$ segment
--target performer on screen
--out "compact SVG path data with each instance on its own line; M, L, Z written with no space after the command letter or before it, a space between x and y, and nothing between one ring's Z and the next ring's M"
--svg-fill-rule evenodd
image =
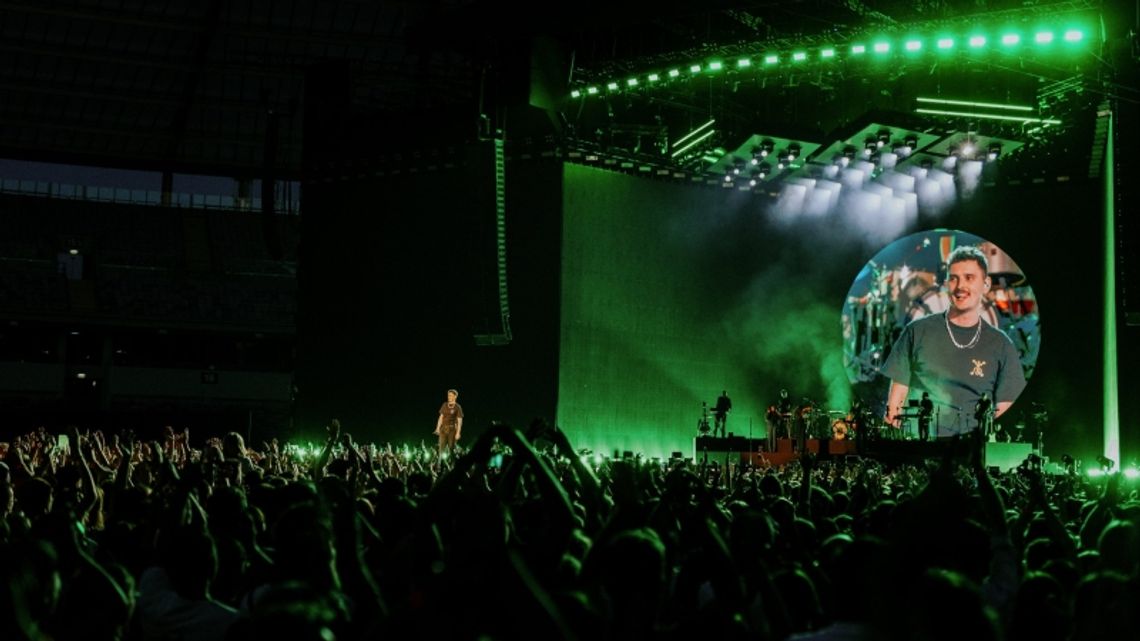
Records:
M732 403L725 389L719 397L714 408L714 436L718 434L722 437L726 436L726 423L727 413L732 409Z
M1004 413L1025 387L1026 382L1017 352L1007 335L982 320L981 313L986 293L991 286L986 257L977 247L967 246L952 251L947 261L946 286L950 294L950 308L943 314L930 315L910 323L897 340L881 372L891 380L885 419L897 427L910 387L915 386L927 392L934 405L938 407L939 436L949 436L976 430L980 424L969 415L963 416L960 408L972 408L985 393L996 405L996 418ZM957 414L942 415L952 409L959 409Z

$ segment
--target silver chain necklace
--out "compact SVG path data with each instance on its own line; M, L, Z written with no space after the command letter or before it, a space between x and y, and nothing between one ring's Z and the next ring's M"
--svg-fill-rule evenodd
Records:
M952 331L948 311L944 315L945 323L948 334L954 346L960 349L971 349L979 342L982 326L982 320L979 316L976 333L970 342L966 344L961 344L957 342Z

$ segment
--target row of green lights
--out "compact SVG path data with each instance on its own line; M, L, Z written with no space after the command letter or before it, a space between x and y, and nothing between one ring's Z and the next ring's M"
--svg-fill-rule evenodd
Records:
M1085 31L1078 29L1067 29L1059 36L1055 31L1036 31L1032 40L1039 45L1050 45L1059 38L1067 43L1074 44L1082 42L1086 36ZM689 67L689 73L716 72L724 69L724 61L714 60L705 65L693 64ZM986 35L974 34L965 38L968 49L980 49L986 47L990 42ZM999 42L1006 47L1013 47L1022 44L1022 35L1017 32L1008 32L1000 35ZM912 38L903 41L902 46L905 51L911 54L921 52L927 44L922 39ZM939 37L933 43L937 50L944 52L954 49L959 43L954 37ZM892 42L885 40L871 42L870 51L876 54L888 54L892 48ZM849 53L851 57L859 57L868 53L868 44L856 43L850 46ZM819 59L824 60L837 58L837 48L825 47L818 50ZM595 85L582 90L572 90L571 97L578 98L584 95L596 95L601 91ZM766 67L777 64L782 60L778 54L765 54L762 62ZM803 62L808 60L808 51L793 51L790 58L794 62ZM750 58L741 58L736 61L736 69L751 68L754 61ZM650 84L658 82L663 78L660 73L650 73L646 78ZM665 72L669 78L679 78L683 73L679 67ZM636 87L641 83L637 77L626 79L626 87ZM610 91L616 91L621 87L617 81L610 81L605 87Z

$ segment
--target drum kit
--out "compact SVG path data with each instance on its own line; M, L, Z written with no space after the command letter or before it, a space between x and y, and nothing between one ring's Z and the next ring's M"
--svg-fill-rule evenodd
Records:
M791 437L801 433L808 439L824 439L843 440L855 438L857 419L853 413L835 410L824 410L814 401L805 398L801 404L792 408L790 412L780 412L776 405L769 406L766 415L770 431L781 437Z

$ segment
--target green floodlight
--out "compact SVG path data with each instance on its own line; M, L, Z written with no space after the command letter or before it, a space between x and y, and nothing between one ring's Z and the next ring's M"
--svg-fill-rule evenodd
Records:
M1091 478L1098 478L1104 476L1105 472L1099 468L1089 468L1087 471L1087 475Z
M673 148L678 146L715 124L715 118L713 118L693 130L672 143Z
M826 48L821 50L820 54L821 58L827 59L835 57L836 53L834 48Z
M1065 31L1063 38L1066 42L1078 42L1082 40L1084 36L1083 30L1075 29L1070 29Z
M615 91L618 90L619 86L617 82L611 82L607 84L607 89L611 91Z
M1021 38L1019 34L1012 33L1008 33L1001 36L1001 43L1006 46L1012 46L1016 45L1020 43Z
M1062 124L1060 120L1048 118L1040 118L1024 116L1013 116L975 112L970 112L917 108L914 113L949 116L1002 121L1008 121L1026 123L1037 123L1045 125L1055 125Z
M711 129L697 137L674 151L671 157L675 158L688 151L697 145L710 137L716 133L716 129Z
M1053 32L1049 31L1043 31L1035 34L1035 42L1038 44L1048 44L1054 42L1054 36Z
M651 82L655 82L659 81L660 77L657 73L652 73L648 75L648 80Z
M674 78L679 77L680 73L681 73L679 69L671 69L668 73L668 74L670 78Z
M954 48L954 39L947 37L937 39L936 47L941 50L946 50Z
M876 53L883 54L889 52L890 48L890 44L887 42L876 42L873 46L873 51Z
M592 86L587 88L587 93L590 95L595 95L599 93L599 89L595 86Z
M698 73L701 71L701 67L699 64L698 64L691 65L690 70L693 73Z
M975 35L968 38L968 43L971 48L980 48L986 45L987 41L986 37L981 35Z
M710 71L721 71L723 66L722 62L718 61L712 61L708 67Z
M1135 467L1128 467L1123 472L1124 476L1128 479L1133 480L1140 478L1140 471Z
M627 80L627 84L629 87L633 87L637 86L639 82L637 78L631 78Z
M995 103L949 99L926 97L917 97L915 102L943 105L950 105L958 107L967 107L983 109L1003 110L1032 112L1034 107L1021 105L1015 105L1004 103Z
M916 52L922 50L922 42L919 40L908 40L904 46L907 52Z
M765 64L769 64L769 65L778 63L779 59L777 55L773 54L770 54L765 56L764 60Z
M807 56L806 52L793 52L793 60L798 62L807 60Z
M751 66L751 60L747 58L742 58L737 61L737 68L746 68Z
M861 44L857 44L852 46L851 51L852 54L857 55L866 53L866 46Z
M572 98L577 98L581 97L582 93L578 90L574 90L570 93Z

